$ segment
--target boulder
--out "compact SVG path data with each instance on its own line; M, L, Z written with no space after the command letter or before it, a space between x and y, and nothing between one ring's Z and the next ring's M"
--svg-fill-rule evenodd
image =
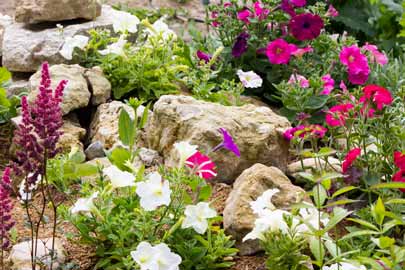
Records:
M28 92L29 88L29 82L25 80L17 80L19 81L14 81L9 84L11 85L7 85L6 88L6 92L8 97L10 97L14 95L19 95L25 92Z
M287 164L289 144L283 137L282 132L291 126L287 119L276 114L269 107L258 107L254 105L247 105L239 107L221 105L197 100L188 96L180 96L168 95L160 98L154 106L154 112L147 129L146 136L148 147L157 150L163 155L166 165L173 167L176 163L176 152L173 148L174 143L180 141L188 141L193 144L199 145L200 150L207 152L222 142L223 138L219 128L225 128L233 137L241 152L241 158L237 157L232 153L223 149L209 154L219 169L216 180L220 182L232 183L241 172L256 163L277 167L285 171Z
M68 65L62 64L60 65L55 65L50 67L50 72L52 84L51 85L52 89L55 89L61 80L68 80L68 83L64 91L63 100L61 107L64 115L76 109L86 107L89 103L91 95L90 91L88 89L87 81L83 75L86 70L78 65ZM29 80L29 88L30 86L29 100L33 101L38 93L41 79L41 71L37 71Z
M273 205L277 208L287 208L292 204L299 202L304 198L305 190L292 184L282 171L274 167L268 167L262 164L256 164L243 172L236 180L232 190L225 204L225 208L223 214L224 219L223 221L225 230L237 241L237 247L240 251L240 255L250 255L262 250L258 241L250 241L242 242L243 237L253 229L255 221L257 217L251 209L250 202L254 201L268 189L277 188L281 191L275 195L272 200Z
M110 99L111 95L111 86L110 82L106 79L101 68L99 67L93 67L93 68L86 70L85 75L86 78L90 87L89 91L90 90L92 94L91 103L93 105L98 105L104 103L105 103Z
M161 157L160 157L158 152L154 150L142 147L139 150L139 158L144 165L148 167L155 165L159 165L162 162Z
M61 56L59 52L66 38L76 35L88 35L88 30L100 28L112 29L112 25L115 18L120 13L109 6L103 4L101 15L96 20L89 22L74 23L70 22L64 23L63 34L56 24L56 23L44 25L34 25L28 26L21 23L14 23L5 28L3 43L3 66L7 67L10 71L17 72L36 72L40 66L44 61L48 61L51 65L54 64L68 63L68 61ZM67 1L57 1L62 3ZM26 1L32 2L31 0Z
M34 24L32 23L55 21L60 21L76 19L85 19L92 20L101 15L101 5L99 1L89 0L63 0L65 1L57 0L15 0L15 21L21 23Z
M315 160L315 158L307 158L302 161L296 161L288 165L287 168L286 174L291 177L295 178L299 177L298 173L303 172L312 172L310 171L314 169L317 170L324 170L325 168L329 171L336 171L340 173L342 173L342 169L340 165L340 161L339 160L335 158L330 157L328 158L328 162L326 165L324 160Z
M72 148L75 148L84 155L84 149L82 141L83 141L86 135L86 130L79 125L78 123L65 119L64 118L64 123L61 129L63 133L59 140L58 144L59 148L60 146L65 154L70 152Z
M0 13L0 57L2 54L2 44L4 32L6 27L12 23L12 18L10 16L6 15L4 15Z
M105 155L104 149L103 147L103 143L99 141L96 141L92 143L86 148L85 153L87 160L92 160L96 158L104 157Z
M31 241L26 241L14 245L10 253L10 260L13 264L12 269L15 270L27 270L31 269ZM38 239L37 248L37 257L44 266L48 268L50 267L51 257L50 252L52 248L52 238L47 238L45 239ZM53 268L56 269L64 263L66 259L65 250L61 239L57 238L56 237L55 242L54 257L56 254L56 258L53 263Z

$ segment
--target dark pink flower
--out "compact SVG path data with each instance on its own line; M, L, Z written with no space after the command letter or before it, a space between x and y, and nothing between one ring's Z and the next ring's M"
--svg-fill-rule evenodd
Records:
M360 97L360 102L364 103L369 102L373 103L377 108L379 110L383 110L384 106L388 106L392 104L393 100L391 93L391 92L383 87L376 85L366 85L368 86L364 87L363 92L364 93L362 97Z
M234 141L232 137L226 129L222 128L220 128L220 130L223 136L223 142L221 143L212 150L214 152L222 148L224 148L232 152L237 156L240 157L240 152L238 147Z
M378 47L375 45L370 44L366 43L367 44L362 47L365 50L370 52L372 56L371 61L374 62L375 62L382 66L386 65L388 63L388 59L386 55L378 50Z
M348 104L344 104L336 105L330 108L330 109L326 114L325 119L326 123L330 126L345 126L346 122L346 120L349 116L349 112L354 109L354 105L349 103Z
M336 10L332 4L330 4L328 10L326 14L326 16L331 17L335 17L339 16L339 12Z
M186 160L185 164L189 167L199 176L207 180L217 176L217 174L215 170L215 165L208 156L204 155L198 151Z
M344 47L340 53L340 60L342 64L346 66L349 76L349 80L352 84L361 85L365 83L368 79L370 73L370 69L368 63L367 57L361 53L360 49L355 45L348 47Z
M295 7L302 7L306 5L306 0L290 0L290 3Z
M225 2L223 6L225 8L231 7L232 5L232 3L230 2Z
M296 45L287 43L284 39L279 38L269 43L266 49L266 54L271 64L288 64L289 61L293 52L295 52L297 48Z
M248 49L248 40L250 36L248 33L244 32L242 32L237 38L232 48L232 56L236 58L238 58L242 56Z
M330 74L327 74L321 78L324 83L323 85L323 89L320 94L323 95L329 95L332 91L334 88L335 81L334 80L331 76Z
M403 170L405 170L405 153L400 151L396 151L394 154L394 164L399 168Z
M212 57L207 53L204 52L200 50L198 50L196 54L200 61L204 61L206 64L209 63Z
M347 154L342 164L342 172L345 173L347 172L349 168L353 165L354 161L361 155L361 149L359 148L355 148L351 150L350 150Z
M405 170L401 170L403 169L400 170L396 173L393 175L392 180L395 182L405 183ZM405 188L400 188L400 191L404 193L405 193Z
M237 19L244 22L244 23L249 24L250 22L249 18L252 18L253 16L252 12L248 9L243 9L245 10L238 11L237 15Z
M8 166L3 173L2 180L0 184L0 237L2 245L0 248L5 250L10 247L10 232L15 223L12 218L13 205L11 201L10 194L12 189L11 184L10 174L11 170Z
M342 89L343 92L347 92L348 90L346 85L342 79L339 86L341 90Z
M297 48L293 53L292 51L292 55L296 56L297 57L301 57L306 53L310 53L314 51L312 47L312 46L308 45L310 46L308 46L304 48Z
M320 125L315 124L313 125L307 125L309 126L302 125L296 126L298 127L291 128L285 131L283 135L285 139L289 140L289 141L293 139L294 138L305 138L310 137L319 138L323 138L328 130L328 129Z
M306 5L306 0L282 0L281 5L281 9L292 17L294 17L296 14L294 9L297 7L302 7Z
M261 2L259 1L258 1L254 3L255 16L261 20L266 19L270 11L268 9L264 8L263 7Z
M324 22L320 16L310 13L303 13L292 17L289 23L289 28L291 33L296 39L301 41L308 40L313 40L319 36L324 26Z
M217 11L213 11L211 14L212 23L211 23L213 27L219 27L220 25L220 23L216 20L218 17L218 13Z

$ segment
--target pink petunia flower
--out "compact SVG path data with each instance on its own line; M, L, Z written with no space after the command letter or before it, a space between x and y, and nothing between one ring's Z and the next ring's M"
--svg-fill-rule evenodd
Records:
M298 81L299 86L303 88L308 88L310 86L309 82L310 81L303 76L298 74L292 74L289 79L287 83L291 85L293 84L297 84Z
M232 3L230 2L225 2L223 6L225 8L231 7L232 5Z
M297 48L296 45L287 43L284 39L279 38L273 41L268 44L266 50L266 54L271 64L288 64L289 61L293 52L295 52Z
M360 102L364 103L369 102L375 104L378 110L383 110L384 106L388 106L392 104L393 100L391 93L391 92L383 87L376 85L366 85L368 86L364 87L363 92L364 93L362 97L360 97Z
M328 8L328 10L326 14L326 16L331 17L335 17L339 16L339 13L331 3Z
M185 164L189 167L199 176L207 180L217 176L217 174L215 170L215 165L208 156L204 155L198 151L186 160Z
M252 12L248 9L243 9L245 10L238 11L237 15L237 19L246 23L247 24L251 23L250 22L249 18L252 18L253 16Z
M372 57L370 61L375 62L382 66L386 65L388 63L388 59L386 55L378 50L378 47L375 45L371 45L373 44L366 43L362 48L367 51L371 52Z
M348 89L346 85L342 79L339 86L341 90L342 89L343 92L347 92L348 90Z
M347 103L349 104L344 104L336 105L330 108L330 110L326 113L325 120L328 125L336 127L337 126L345 126L346 122L346 120L349 116L349 112L354 108L353 104Z
M330 74L326 74L321 78L324 83L323 85L323 89L320 94L323 95L329 95L332 91L334 88L335 81L334 80L331 76Z
M292 17L289 23L289 28L291 33L296 39L301 41L308 40L313 40L319 36L324 26L324 22L320 16L310 13L303 13Z
M341 51L339 56L340 60L343 65L347 66L347 70L349 75L349 80L352 84L361 85L365 83L368 79L370 73L370 69L368 63L367 57L361 53L359 46L353 45L349 47L343 47L342 51Z
M393 182L396 182L405 183L405 170L401 170L403 169L400 170L396 173L394 174L392 178ZM400 188L400 191L404 193L405 193L405 189L404 188Z
M401 169L405 170L405 153L400 151L396 151L395 153L394 151L394 162L397 167Z
M349 168L353 165L354 161L361 155L361 149L359 148L355 148L351 150L347 153L347 154L342 164L342 172L345 173L347 172Z
M217 19L219 15L218 12L214 11L210 14L212 15L210 16L212 20L213 20L211 24L212 24L213 27L219 27L221 24L215 19Z
M300 125L296 127L286 130L283 134L284 138L289 141L295 138L305 138L310 137L319 138L323 138L328 130L328 129L320 125L314 124L315 125L310 125L304 126L306 125Z
M293 52L291 54L297 57L301 57L306 53L312 53L314 51L312 46L309 45L309 46L302 48L298 48Z
M263 8L262 3L259 1L258 1L254 3L255 16L261 20L266 19L270 12L270 10Z

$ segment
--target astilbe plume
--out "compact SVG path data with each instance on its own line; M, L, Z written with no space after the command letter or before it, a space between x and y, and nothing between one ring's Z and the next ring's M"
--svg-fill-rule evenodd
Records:
M0 234L1 246L2 250L7 250L10 246L9 232L15 224L12 218L11 212L13 208L13 205L10 198L11 186L10 173L11 169L8 166L4 171L0 185Z

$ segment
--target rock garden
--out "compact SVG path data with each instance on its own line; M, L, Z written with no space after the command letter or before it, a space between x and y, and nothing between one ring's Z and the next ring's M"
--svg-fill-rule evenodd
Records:
M405 270L405 32L405 0L329 1L306 0L216 1L178 0L143 1L52 0L3 0L0 6L0 270L215 270Z

